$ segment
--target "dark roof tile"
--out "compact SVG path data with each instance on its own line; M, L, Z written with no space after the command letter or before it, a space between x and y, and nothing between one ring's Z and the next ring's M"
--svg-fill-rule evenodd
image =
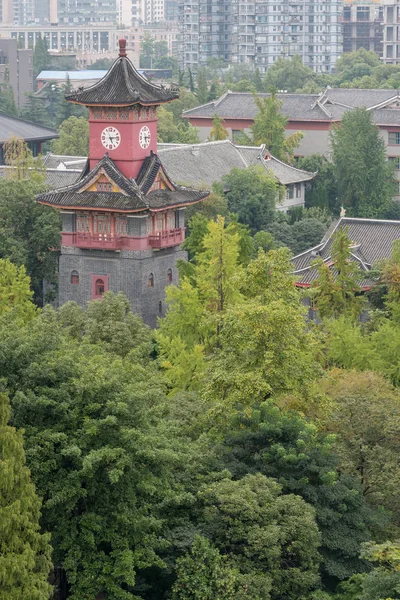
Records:
M144 105L156 105L171 101L179 97L179 91L174 88L169 88L151 83L144 77L138 73L131 61L125 56L120 56L116 60L107 73L101 80L90 86L85 88L80 88L67 95L66 100L85 105L99 105L128 106L138 103Z
M12 136L21 138L26 141L35 141L50 140L58 137L58 133L56 130L38 125L34 123L4 114L0 112L0 143L6 142Z
M368 271L375 262L390 257L394 241L400 239L400 221L394 221L371 219L362 219L342 217L338 222L331 227L329 233L325 235L320 245L296 256L292 260L297 282L304 285L309 283L317 277L315 268L309 265L319 256L325 261L330 260L331 252L332 238L337 229L347 228L348 236L354 244L353 255L353 260L357 260L364 271Z

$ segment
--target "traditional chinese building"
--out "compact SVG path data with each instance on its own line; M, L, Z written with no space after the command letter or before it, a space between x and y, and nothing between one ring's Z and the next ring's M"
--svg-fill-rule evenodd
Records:
M89 300L101 298L106 291L123 292L129 299L133 310L141 314L147 323L155 326L157 316L163 314L164 287L178 279L177 260L186 258L186 253L179 248L184 239L184 208L207 197L208 192L177 185L171 180L157 155L157 107L178 97L178 90L152 84L140 75L126 55L126 41L121 39L119 56L103 79L88 88L79 89L66 97L69 101L87 106L89 110L90 149L86 168L76 183L41 195L36 199L40 203L60 209L62 220L62 243L59 261L59 304L73 300L84 306Z

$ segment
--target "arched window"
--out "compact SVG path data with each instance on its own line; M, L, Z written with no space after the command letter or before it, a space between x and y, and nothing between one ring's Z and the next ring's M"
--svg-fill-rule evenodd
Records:
M71 284L79 284L79 275L78 271L74 270L71 273Z
M148 278L148 287L154 287L154 276L151 272Z
M159 301L159 313L162 314L163 307L162 306L162 301Z
M104 280L99 278L99 279L96 280L95 285L95 292L96 296L101 296L104 294L105 290L105 285Z
M172 278L173 280L172 273L172 269L168 269L167 272L167 281L168 283L172 283Z

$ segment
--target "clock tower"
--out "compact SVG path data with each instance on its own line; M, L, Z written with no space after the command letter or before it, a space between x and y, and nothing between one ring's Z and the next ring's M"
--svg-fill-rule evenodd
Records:
M187 259L186 252L180 248L185 236L185 208L206 198L210 192L179 185L172 181L157 154L157 107L178 97L178 90L153 84L140 75L126 55L126 40L119 40L119 55L104 78L88 88L80 88L67 96L67 100L89 107L90 150L87 164L78 181L69 186L43 193L35 200L60 211L62 224L62 238L59 260L58 305L72 300L85 307L90 300L100 300L106 291L123 292L130 302L132 310L140 314L148 325L155 326L165 310L165 286L178 282L178 261Z
M119 42L119 56L104 78L90 87L78 90L66 97L69 101L89 107L89 160L91 169L99 162L106 152L126 177L137 178L144 159L152 153L157 154L157 107L161 104L175 100L179 95L178 90L152 84L138 73L126 54L126 40L122 38Z

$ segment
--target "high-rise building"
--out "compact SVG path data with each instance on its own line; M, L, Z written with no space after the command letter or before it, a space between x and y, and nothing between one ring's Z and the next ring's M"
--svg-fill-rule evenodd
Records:
M383 50L383 7L378 0L345 0L343 12L343 52L347 53L356 51L360 48L364 48L375 52L382 56Z
M0 0L1 14L1 23L6 24L12 24L22 26L34 23L35 13L35 0Z
M279 57L289 58L295 55L301 56L304 64L317 72L332 72L336 61L342 52L342 27L341 23L342 7L342 0L326 0L322 2L311 0L262 0L254 3L250 0L234 0L234 21L232 46L232 63L253 63L264 73Z
M190 67L194 72L210 58L221 58L227 63L245 63L256 65L263 73L280 57L287 58L297 55L301 56L303 63L317 72L332 72L336 61L342 52L342 0L326 0L322 1L308 0L181 0L180 11L180 61L182 67Z
M33 51L30 49L19 49L17 39L0 39L0 84L4 82L10 84L13 90L15 102L18 108L22 107L26 103L27 99L26 94L33 92Z
M387 64L396 64L400 62L400 3L396 0L382 0L383 6L383 62Z
M132 0L133 4L133 20L140 25L144 25L161 22L165 20L165 4L164 0Z
M116 0L117 4L117 21L118 25L129 27L132 25L133 17L132 7L133 3L132 0Z
M179 11L180 35L178 47L180 63L183 69L190 68L195 74L200 67L206 65L209 59L221 59L228 64L232 59L232 13L233 5L232 0L180 0Z
M173 21L177 22L179 19L179 0L165 0L165 20L168 21Z
M104 22L111 23L116 23L118 18L117 0L56 0L57 4L56 24L77 24L100 23ZM55 16L53 13L53 20ZM54 6L53 11L54 14Z

